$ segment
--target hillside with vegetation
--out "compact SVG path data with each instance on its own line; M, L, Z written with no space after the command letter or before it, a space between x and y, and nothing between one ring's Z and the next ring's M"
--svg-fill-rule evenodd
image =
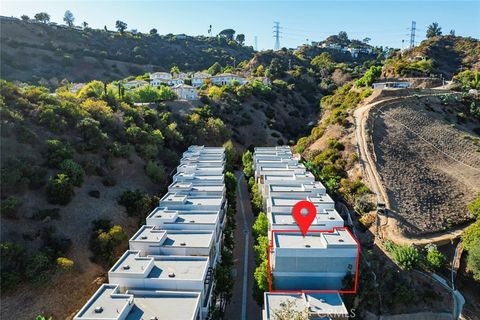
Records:
M452 35L443 36L439 35L427 39L423 41L417 46L411 49L408 49L403 52L398 51L385 61L385 65L383 71L383 76L388 78L393 77L427 77L431 75L439 76L441 75L448 80L460 72L466 70L480 71L480 43L479 39L461 37Z
M80 28L62 27L32 20L24 21L23 20L0 17L1 65L1 78L8 80L16 80L31 83L55 86L64 79L73 82L87 82L95 79L105 81L109 81L151 71L169 71L175 65L184 71L195 71L207 69L216 62L224 66L229 65L250 59L253 55L253 49L243 45L242 37L238 33L236 42L231 34L212 37L177 35L169 34L160 36L154 28L149 34L144 34L125 30L121 32L86 27Z

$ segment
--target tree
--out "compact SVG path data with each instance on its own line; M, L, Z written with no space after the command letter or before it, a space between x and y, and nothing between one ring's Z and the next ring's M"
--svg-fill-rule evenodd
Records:
M72 183L69 177L66 174L60 173L54 178L49 180L46 189L48 203L55 204L65 205L69 203L74 194L74 188Z
M451 29L449 33L450 35L451 36L455 36L455 30L453 29Z
M245 35L243 34L237 34L236 37L237 44L238 43L241 45L243 45L245 41Z
M253 233L254 238L257 238L261 236L267 236L268 234L268 220L266 215L264 212L260 212L255 222L252 227Z
M367 44L371 41L371 38L369 37L367 37L362 40L362 41Z
M219 34L219 36L224 38L228 40L234 40L235 30L231 29L223 29Z
M64 14L63 21L70 27L74 26L74 21L75 19L72 12L69 10L67 10Z
M344 31L340 31L338 35L338 39L339 39L341 44L343 45L347 45L349 43L349 39L347 33Z
M173 65L170 70L170 73L173 75L177 75L181 72L178 66L177 65Z
M253 157L252 153L248 150L242 155L243 171L244 175L248 178L253 176Z
M149 34L153 36L158 35L157 29L156 28L152 28L149 32Z
M267 68L265 73L267 77L272 78L282 78L284 74L284 68L279 58L273 58L270 63L269 67Z
M127 28L127 23L123 22L124 21L117 20L115 25L118 31L119 32L123 35L124 32Z
M216 62L206 71L211 75L215 75L221 72L222 68L220 64L217 62Z
M41 12L34 15L35 20L45 23L49 22L50 20L50 15L48 13L44 12Z
M254 296L257 301L257 302L262 303L263 301L263 293L269 290L268 281L268 260L264 260L256 269L254 273L255 284L254 287Z
M379 77L380 77L382 71L382 67L380 66L371 66L369 70L359 79L355 81L355 85L358 87L366 87L371 86L374 81Z
M67 258L63 257L58 257L56 260L56 264L59 269L66 271L70 271L72 270L74 266L74 262L71 260Z
M88 28L88 24L85 20L82 24L83 28L86 29Z
M426 36L427 38L431 38L433 37L442 35L441 27L438 26L440 25L436 22L433 22L433 23L429 25L427 29Z
M331 56L327 52L323 52L311 60L311 65L315 67L318 71L323 72L328 72L332 70L335 66L335 63ZM325 76L327 75L323 75L321 76Z
M28 15L22 15L21 18L22 21L29 21L30 19Z
M146 166L146 173L147 175L154 183L159 184L163 183L165 178L165 168L161 165L160 165L153 161L149 161Z

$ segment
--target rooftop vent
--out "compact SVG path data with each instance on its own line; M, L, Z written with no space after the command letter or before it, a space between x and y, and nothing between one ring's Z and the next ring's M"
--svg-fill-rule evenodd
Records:
M159 214L160 215L158 215L155 217L161 218L163 216Z
M96 307L94 310L95 313L102 313L103 311L103 307L99 306L100 307Z
M186 244L187 243L184 242L180 243L180 246L186 246Z
M158 317L154 316L153 316L149 319L152 320L158 320Z
M329 217L330 220L334 220L336 218L333 217Z
M131 267L127 264L126 264L122 266L122 269L127 270L131 269L129 268Z
M168 276L170 278L174 278L175 277L175 273L171 272L173 273L169 273Z
M343 239L339 239L338 242L344 242L344 240Z
M306 248L310 248L312 246L308 244L305 245Z
M141 238L142 239L144 240L148 238L147 237L146 235L142 235Z
M195 220L190 220L190 223L195 223Z

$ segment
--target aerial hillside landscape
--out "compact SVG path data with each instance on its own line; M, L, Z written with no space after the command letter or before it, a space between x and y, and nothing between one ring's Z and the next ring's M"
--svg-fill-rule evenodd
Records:
M228 27L197 36L153 27L138 31L117 19L115 27L75 22L70 11L62 18L66 25L53 22L47 13L14 17L0 16L1 226L1 319L82 319L79 313L98 289L109 282L109 270L132 245L129 241L172 187L181 166L215 172L212 158L191 146L224 147L224 166L222 177L227 219L221 238L220 260L207 271L213 282L213 303L198 315L202 319L314 320L316 316L287 301L271 307L267 295L271 294L270 235L274 202L268 196L258 175L258 159L279 156L288 164L282 177L309 175L321 186L338 218L359 245L357 271L350 264L339 289L345 291L355 283L356 294L337 294L344 309L359 319L479 319L480 262L480 40L470 36L443 34L437 23L428 25L425 40L401 49L374 44L369 37L358 38L343 31L294 46L258 49L244 34ZM294 37L295 31L274 29L274 36ZM183 276L169 271L167 279ZM270 170L283 171L275 163ZM136 266L124 264L124 271ZM124 294L131 289L119 288Z

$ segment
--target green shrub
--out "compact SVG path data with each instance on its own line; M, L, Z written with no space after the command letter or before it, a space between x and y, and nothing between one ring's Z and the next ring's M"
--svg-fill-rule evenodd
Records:
M403 269L408 270L415 268L418 264L419 260L419 253L417 249L412 246L406 245L396 245L392 253L393 258L398 265Z
M58 173L54 179L50 178L47 185L46 190L47 199L49 203L56 204L65 205L69 203L74 195L74 187L69 177L62 173Z
M36 254L26 267L25 275L31 282L36 283L44 283L51 277L52 273L51 271L53 267L53 263L50 257L45 252L41 252Z
M263 304L263 294L269 290L268 281L268 260L263 260L261 264L257 267L254 273L254 277L255 281L254 286L254 297L258 304Z
M127 236L120 225L111 226L109 220L97 220L92 222L93 226L90 241L90 250L94 253L93 260L108 266L114 263L115 259L121 254L122 248L126 244Z
M147 215L156 205L155 201L146 194L137 189L135 190L128 190L123 193L120 197L118 201L119 204L125 206L127 211L128 215L133 216L138 216L143 217Z
M468 209L471 215L478 219L480 219L480 193L478 193L475 200L468 205Z
M59 269L66 271L70 271L72 270L74 266L74 262L71 260L67 258L63 257L58 257L56 260L56 264Z
M73 149L69 145L58 140L47 140L47 162L50 167L58 168L61 162L65 161L64 160L73 158Z
M17 211L18 207L22 204L22 199L15 197L12 196L5 199L1 200L1 213L2 217L12 218L16 216Z
M84 180L85 176L85 172L82 166L73 160L72 159L68 159L63 161L60 165L60 169L61 169L63 173L69 177L74 186L80 187L82 184Z
M366 87L371 86L374 81L381 75L382 67L378 66L372 66L364 75L364 76L356 81L355 84L358 87Z
M439 270L444 266L446 259L446 257L439 251L438 250L436 246L432 245L427 248L427 252L426 259L428 265L430 269L435 270Z
M147 175L151 180L153 182L157 184L160 184L164 182L165 178L165 168L161 165L153 161L149 161L146 166L145 170Z

